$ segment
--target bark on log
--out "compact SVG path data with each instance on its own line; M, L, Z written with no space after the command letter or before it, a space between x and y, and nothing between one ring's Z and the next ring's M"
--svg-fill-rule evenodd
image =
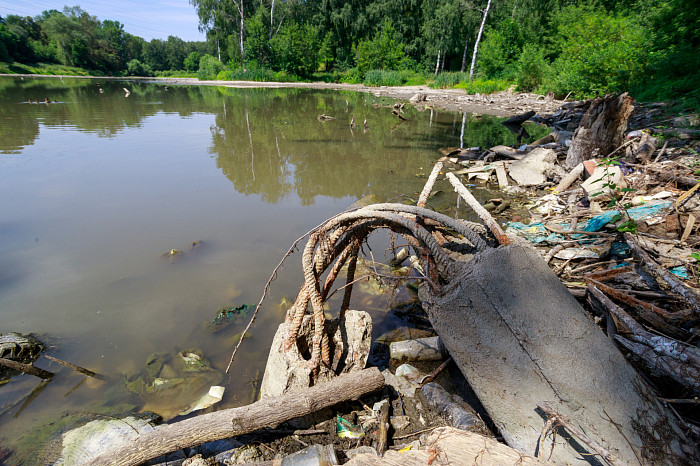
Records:
M36 367L30 364L25 364L9 359L4 358L0 358L0 365L7 367L11 369L19 371L25 374L32 375L45 380L52 378L54 374L50 372Z
M655 261L641 246L634 236L626 232L624 236L627 243L632 249L635 254L640 258L643 268L658 276L667 283L672 290L682 296L690 305L696 315L700 315L700 296L674 275Z
M346 400L356 399L365 394L378 390L384 386L384 377L376 367L360 371L344 374L328 382L310 388L302 392L266 398L250 405L206 414L164 426L140 436L137 440L107 451L94 461L92 465L136 465L165 454L211 441L228 438L247 433L266 427L275 427L285 421L314 412Z
M419 295L436 331L508 444L526 454L534 454L539 444L539 437L546 420L536 412L538 403L543 402L570 419L593 439L626 464L687 464L696 460L695 446L686 445L676 419L658 400L609 339L601 332L535 250L525 246L511 245L480 252L453 277L440 295L435 295L422 286ZM581 458L594 452L581 453L559 436L551 458L553 462L564 464L589 464Z
M598 149L598 156L605 157L623 143L625 130L627 129L628 119L633 109L633 99L626 93L614 96L598 97L591 104L580 125L576 130L567 154L566 163L569 167L574 167L585 160L595 157L595 150Z
M625 347L639 359L653 373L658 376L664 376L669 377L691 390L696 394L700 394L700 370L692 365L679 361L677 359L657 353L650 347L640 343L634 343L616 334L615 340Z

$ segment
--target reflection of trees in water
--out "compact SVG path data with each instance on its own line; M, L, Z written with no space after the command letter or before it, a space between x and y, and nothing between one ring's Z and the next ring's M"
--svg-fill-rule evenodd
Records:
M139 82L84 79L32 79L2 78L0 82L0 116L4 123L0 128L0 152L12 152L34 143L40 131L39 122L47 126L68 127L95 133L102 137L113 137L126 128L139 126L144 118L160 113L170 113L185 117L198 113L215 114L210 152L216 155L217 165L240 193L260 195L266 202L276 202L293 192L306 204L312 204L318 194L335 198L373 193L383 200L402 194L413 195L424 182L415 174L428 171L439 155L439 147L459 144L464 120L464 146L484 146L515 143L515 137L495 119L428 110L421 113L412 107L406 108L405 116L409 121L400 121L389 108L372 105L392 103L389 99L379 99L363 93L298 89L243 89L190 86L169 86ZM42 101L46 98L61 102L57 104L27 104L28 101ZM320 113L336 118L322 123L316 118ZM351 130L350 122L353 115L358 126ZM130 96L125 99L123 87L130 89ZM364 131L362 122L366 119L370 129Z
M423 181L415 176L422 168L428 169L439 156L437 149L442 146L458 144L462 128L462 115L444 112L420 113L412 108L406 109L406 117L411 121L401 122L389 109L372 105L375 98L367 94L347 92L323 92L308 90L232 89L222 87L221 92L227 96L219 106L212 132L211 152L217 155L217 165L232 182L238 191L247 194L258 194L269 203L295 192L304 204L311 204L318 195L334 197L357 196L374 193L384 200L402 194L413 195ZM491 117L474 118L470 115L464 118L464 140L469 146L514 143L516 137ZM335 119L321 123L316 117L322 113ZM358 126L351 130L350 121L353 115ZM362 123L366 118L370 129L365 132Z
M259 194L267 201L274 202L288 194L295 193L304 204L312 204L317 195L335 197L356 196L372 192L386 198L414 191L415 175L418 166L428 163L431 153L419 150L424 139L419 133L410 137L416 125L409 123L395 127L400 121L386 108L373 108L372 102L373 97L365 94L339 92L252 90L228 90L225 108L220 106L212 133L212 152L216 154L218 165L239 191L248 194ZM316 117L322 113L335 119L321 123ZM359 124L354 130L349 127L352 115ZM366 117L370 131L364 132L362 123ZM248 125L251 131L252 145L249 140Z
M201 107L204 102L201 96L193 98L182 88L167 88L161 85L108 80L68 78L26 78L22 80L15 78L0 78L0 116L3 120L0 130L0 152L17 152L23 147L33 144L39 133L39 122L46 126L73 127L80 131L93 132L102 137L113 137L125 128L139 126L143 119L162 111L178 112L184 117L195 111L211 111L211 109L195 108L188 103ZM125 98L124 86L130 90L130 96ZM46 104L42 103L46 99L55 103Z

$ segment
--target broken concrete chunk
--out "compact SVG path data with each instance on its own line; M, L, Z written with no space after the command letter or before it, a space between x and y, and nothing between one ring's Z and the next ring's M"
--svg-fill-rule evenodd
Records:
M309 388L311 381L311 370L307 365L298 345L293 345L286 351L284 345L291 327L291 323L282 323L276 333L272 343L260 392L261 397L282 395L290 391L295 391ZM363 369L367 361L371 343L372 320L369 314L363 311L348 310L340 322L336 319L328 321L326 327L332 342L331 352L332 368L341 372L346 372ZM306 341L305 346L309 347L313 336L312 316L304 316L299 333L299 341ZM329 379L335 376L327 370L320 373L317 381Z
M552 170L556 161L556 153L551 149L538 147L533 150L526 156L518 162L512 164L509 169L510 176L521 186L530 186L542 184L547 181L547 173Z

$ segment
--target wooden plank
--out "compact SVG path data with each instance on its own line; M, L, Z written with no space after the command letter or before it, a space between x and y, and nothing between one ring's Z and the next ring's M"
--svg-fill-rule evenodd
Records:
M502 163L497 163L496 165L495 163L496 169L496 173L498 181L499 187L501 188L505 187L509 185L507 176L504 164Z

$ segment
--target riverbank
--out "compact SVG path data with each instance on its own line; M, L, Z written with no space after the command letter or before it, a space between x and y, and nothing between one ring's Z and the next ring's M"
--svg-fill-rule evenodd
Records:
M470 95L461 89L434 89L425 85L388 87L371 87L359 84L312 82L264 82L242 81L201 81L195 78L124 77L64 76L6 74L1 76L32 78L65 78L107 80L123 80L160 83L170 85L205 86L216 86L238 88L292 88L349 91L369 93L377 97L383 97L409 101L414 98L414 103L422 107L477 114L486 114L501 117L507 117L531 111L538 113L552 113L565 102L541 95L529 93L515 93L508 90L487 95L477 94Z

